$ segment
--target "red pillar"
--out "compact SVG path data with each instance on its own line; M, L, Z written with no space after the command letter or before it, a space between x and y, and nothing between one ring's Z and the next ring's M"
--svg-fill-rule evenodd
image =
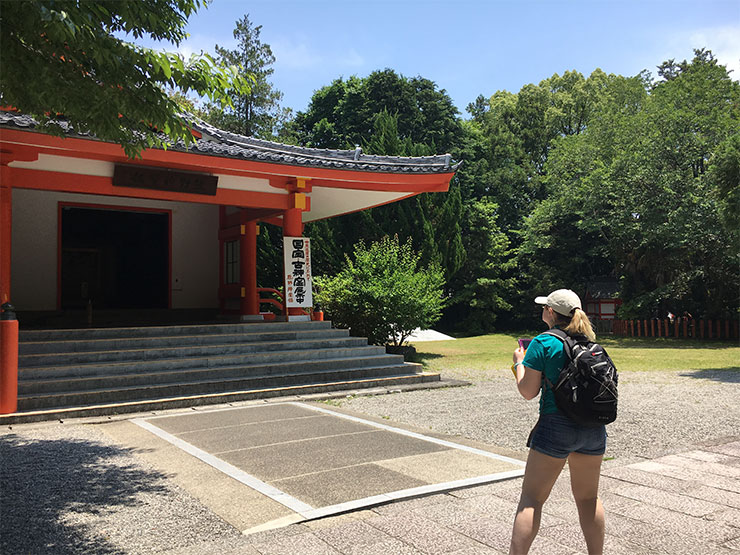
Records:
M293 236L298 237L302 236L304 227L302 220L302 211L297 208L292 208L284 212L283 219L283 236Z
M305 197L299 193L292 193L294 198L292 204L295 208L288 209L283 214L283 235L290 237L299 237L303 236L304 225L302 221L302 210L298 207ZM286 308L288 318L291 316L305 315L305 312L300 308Z
M259 316L259 307L257 287L257 276L256 259L257 247L256 243L257 239L257 222L253 220L241 223L240 252L240 276L242 285L241 308L240 312L243 317Z
M4 304L0 317L0 414L9 414L17 411L18 388L18 322L15 318L15 314L10 310L11 304Z

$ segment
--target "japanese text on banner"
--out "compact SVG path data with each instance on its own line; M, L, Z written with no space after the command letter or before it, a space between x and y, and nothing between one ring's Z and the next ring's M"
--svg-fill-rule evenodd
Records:
M302 237L284 237L285 298L287 307L298 307L307 308L313 306L311 265L310 256L310 239Z

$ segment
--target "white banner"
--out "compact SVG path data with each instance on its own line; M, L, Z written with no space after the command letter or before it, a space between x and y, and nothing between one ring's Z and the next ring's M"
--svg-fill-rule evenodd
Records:
M310 239L303 237L284 237L284 278L286 307L298 307L305 308L313 306L312 291L312 278L310 256Z

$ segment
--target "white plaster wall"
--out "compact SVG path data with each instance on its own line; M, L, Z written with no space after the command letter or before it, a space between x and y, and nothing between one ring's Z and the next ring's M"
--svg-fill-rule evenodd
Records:
M172 210L172 308L214 308L218 306L218 206L89 195L59 193L13 188L13 221L11 283L11 299L18 310L56 310L58 202L158 208Z

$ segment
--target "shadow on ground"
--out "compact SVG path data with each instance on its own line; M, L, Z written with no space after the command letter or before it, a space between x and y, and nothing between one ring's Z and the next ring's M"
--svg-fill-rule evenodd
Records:
M156 494L165 491L163 474L131 466L125 462L130 454L129 450L83 440L45 440L29 439L12 434L0 436L0 503L2 510L0 518L0 553L52 553L57 554L86 553L115 554L124 552L108 540L100 529L91 525L91 520L99 520L125 506L135 506L143 503L136 497L143 493Z
M703 369L686 372L681 372L679 375L683 376L729 383L740 383L740 367L727 367L723 368L717 368Z
M410 356L408 360L410 362L420 363L425 366L427 361L435 359L443 358L444 355L435 353L421 352L417 351L417 352Z

